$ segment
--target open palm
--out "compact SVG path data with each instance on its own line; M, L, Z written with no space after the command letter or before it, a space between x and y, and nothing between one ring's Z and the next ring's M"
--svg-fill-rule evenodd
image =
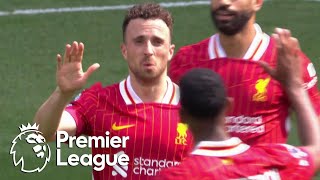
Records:
M61 92L68 94L73 94L84 86L87 80L92 73L99 68L99 64L96 63L90 66L86 72L83 72L82 66L82 62L84 49L84 44L80 42L81 43L79 43L75 41L71 44L73 45L68 44L66 45L65 52L63 57L63 59L59 53L57 56L57 65L56 78L57 84Z

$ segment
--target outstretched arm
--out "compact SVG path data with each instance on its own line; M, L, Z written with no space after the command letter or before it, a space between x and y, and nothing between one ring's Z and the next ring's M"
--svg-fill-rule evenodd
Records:
M315 165L317 169L320 167L320 127L318 118L310 100L307 90L303 87L302 72L301 66L302 60L298 53L300 49L299 43L297 39L292 37L290 31L285 29L281 29L277 28L273 37L275 38L279 54L278 55L277 65L275 69L273 69L268 65L264 62L259 62L264 68L272 77L276 79L282 84L286 91L294 109L297 115L299 136L302 144L306 146L306 148L312 156L315 161Z
M84 43L73 42L72 45L68 44L66 46L65 51L63 59L59 53L57 56L57 62L56 79L57 87L51 95L42 105L38 110L34 118L35 123L39 124L39 129L47 140L54 140L56 131L61 130L67 131L70 135L74 135L76 131L76 126L75 122L70 114L64 110L67 105L78 90L82 89L90 75L99 68L99 64L94 64L90 66L86 72L83 72L82 67L82 63L84 48Z

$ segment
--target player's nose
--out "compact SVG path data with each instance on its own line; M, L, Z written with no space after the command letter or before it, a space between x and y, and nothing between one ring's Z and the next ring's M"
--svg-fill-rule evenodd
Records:
M154 54L154 49L152 43L149 41L148 40L145 44L144 49L144 53L146 56L150 56Z

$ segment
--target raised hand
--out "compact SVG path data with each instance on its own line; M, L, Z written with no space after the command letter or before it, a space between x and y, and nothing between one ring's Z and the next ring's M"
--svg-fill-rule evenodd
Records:
M271 76L279 81L283 85L288 88L295 86L302 86L302 71L301 73L302 60L300 56L299 58L300 47L299 43L297 39L291 36L291 32L286 29L275 28L275 33L272 35L275 40L278 51L278 55L277 64L275 69L271 68L266 62L259 62L262 66Z
M85 84L87 80L92 73L99 68L100 65L96 63L92 65L88 68L86 72L83 72L82 66L82 62L84 49L84 44L80 42L81 43L79 43L75 41L71 44L73 45L67 44L65 48L65 52L63 57L63 59L59 53L57 56L57 64L56 79L59 90L64 94L73 95L76 91L82 89Z

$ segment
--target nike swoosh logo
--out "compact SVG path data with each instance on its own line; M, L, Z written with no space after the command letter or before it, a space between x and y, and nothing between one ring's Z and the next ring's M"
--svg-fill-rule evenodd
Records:
M117 126L116 123L113 123L112 128L112 130L117 131L130 128L136 126L133 124L129 125Z

